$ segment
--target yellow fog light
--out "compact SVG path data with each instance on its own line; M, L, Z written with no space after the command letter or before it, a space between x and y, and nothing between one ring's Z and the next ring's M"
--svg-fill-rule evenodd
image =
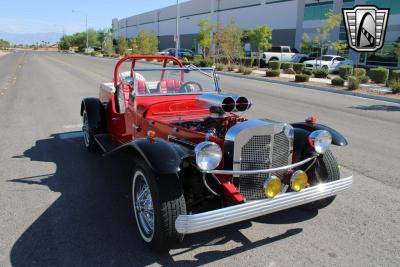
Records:
M304 171L298 170L292 174L290 182L291 189L297 192L301 191L303 189L307 186L308 182L308 177L306 173Z
M282 185L281 181L278 177L274 176L272 176L266 180L264 186L264 192L266 197L268 198L272 198L276 196L281 190Z

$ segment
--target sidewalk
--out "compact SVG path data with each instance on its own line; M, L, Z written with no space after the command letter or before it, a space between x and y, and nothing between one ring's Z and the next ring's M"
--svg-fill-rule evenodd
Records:
M390 88L374 84L360 84L360 87L372 91L380 92L385 93L391 93L391 92ZM309 81L311 82L318 83L331 86L331 79L317 78L311 77ZM280 76L282 78L289 79L292 81L296 80L295 79L295 75L291 74L287 74L281 73ZM261 75L265 75L265 71L257 70L253 70L253 73ZM347 86L348 82L345 82L345 86Z

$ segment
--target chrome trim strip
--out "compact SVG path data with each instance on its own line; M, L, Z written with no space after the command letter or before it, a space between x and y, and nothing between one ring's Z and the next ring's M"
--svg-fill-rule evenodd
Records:
M187 234L199 232L230 224L250 219L304 204L329 197L351 188L353 183L353 177L351 176L339 180L307 188L299 192L292 192L280 194L272 199L256 200L233 206L215 210L192 215L179 215L175 222L175 227L178 233Z
M304 160L288 165L280 167L267 169L255 170L219 170L217 169L208 171L204 171L204 173L220 174L233 175L257 174L260 173L268 173L290 169L295 168L304 164L316 158L318 156L314 156Z

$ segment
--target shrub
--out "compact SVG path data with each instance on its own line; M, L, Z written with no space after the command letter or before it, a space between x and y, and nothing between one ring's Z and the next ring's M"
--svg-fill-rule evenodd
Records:
M267 70L266 72L266 76L269 77L279 77L280 75L280 71L278 70Z
M388 82L388 86L392 89L392 93L400 93L400 79L393 79Z
M223 71L224 69L224 65L222 64L217 64L216 66L216 70L219 71Z
M297 74L301 74L305 67L305 64L303 63L293 63L293 68L294 70Z
M310 78L310 75L304 74L298 74L296 75L295 76L295 82L308 82Z
M364 84L369 82L370 78L368 77L370 76L364 75L357 78L361 81L360 82Z
M377 67L379 68L374 68L370 69L369 74L370 77L372 81L373 81L376 83L386 83L387 80L389 75L389 70L381 67Z
M281 65L282 64L278 61L269 61L268 66L273 70L279 70Z
M313 70L313 73L316 78L326 78L328 76L328 72L329 72L327 68L319 67L321 68L317 68Z
M344 86L344 81L345 83L344 79L343 79L340 77L336 77L331 80L331 84L335 86Z
M240 73L244 73L245 69L245 67L243 66L239 66L238 71Z
M293 68L293 63L291 62L282 62L281 65L281 69L285 70L291 68Z
M358 78L354 76L348 76L348 86L347 86L349 90L354 90L359 89L360 85L360 82Z
M302 74L305 74L311 76L313 72L312 70L304 69L302 72Z
M362 68L354 68L354 76L359 77L365 76L366 74L366 70Z
M391 80L400 80L400 70L393 70L391 76Z
M104 55L99 51L94 51L89 54L94 57L100 57Z
M228 71L234 71L234 66L233 65L229 65L227 68Z
M339 67L339 74L341 78L347 80L350 75L352 75L353 71L353 66L349 65L343 65Z
M211 67L213 64L213 60L211 59L199 59L197 58L193 60L193 64L198 67Z
M243 74L248 75L252 73L253 69L249 68L245 68L243 72Z

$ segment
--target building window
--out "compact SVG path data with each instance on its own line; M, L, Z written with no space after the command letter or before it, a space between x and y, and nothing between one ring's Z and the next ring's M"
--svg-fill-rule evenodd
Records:
M375 5L380 8L390 8L390 13L393 14L400 14L400 1L398 0L366 0L365 4L370 5Z
M383 48L373 53L368 53L366 59L366 64L369 65L375 65L384 66L397 67L398 65L398 59L395 54L394 51L394 43L388 43L383 46Z
M353 8L355 4L355 1L353 0L344 0L343 3L342 8Z
M324 2L326 3L306 4L304 10L304 20L322 20L326 19L326 13L333 9L333 2Z

